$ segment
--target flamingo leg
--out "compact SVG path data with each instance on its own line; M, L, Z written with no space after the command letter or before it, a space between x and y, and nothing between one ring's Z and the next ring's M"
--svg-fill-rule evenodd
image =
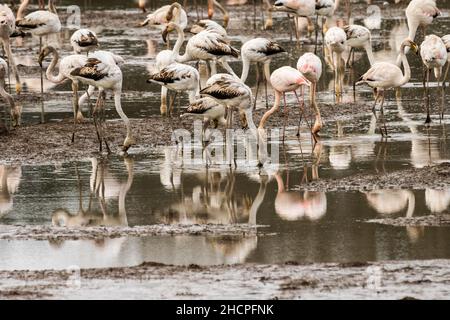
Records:
M260 84L260 67L259 63L256 63L256 78L257 86L255 95L254 100L253 110L256 110L256 107L258 96Z
M41 123L45 123L45 114L44 97L44 92L43 83L44 81L43 70L41 66L40 71L40 77L41 95ZM39 52L43 51L42 50L42 37L39 37Z
M319 17L320 16L316 15L316 19L315 34L315 41L314 54L317 54L318 41L318 37L319 21Z
M443 82L442 85L445 91L446 84L446 81L447 79L450 66L450 61L448 61L447 64L446 70L443 78Z
M283 109L284 116L283 133L283 138L282 140L284 145L286 133L286 129L288 118L288 110L286 100L286 96L284 92L283 94L283 98L284 106L283 104L284 111Z
M383 122L384 134L382 129L380 129L382 136L387 137L388 137L387 126L386 127L386 122L384 114L384 101L385 103L384 91L382 91L381 97L382 99L380 109L381 110L382 122Z
M78 120L77 116L79 111L78 98L78 83L75 81L72 82L73 97L73 101L74 117L74 124L72 136L72 138L71 140L74 144L77 127Z
M425 123L427 125L431 123L430 110L430 102L429 89L429 85L430 69L427 69L426 74L426 85L425 89L426 97L426 105L427 115Z

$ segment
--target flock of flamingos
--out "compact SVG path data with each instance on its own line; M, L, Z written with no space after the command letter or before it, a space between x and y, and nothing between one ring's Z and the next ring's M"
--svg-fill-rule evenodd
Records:
M420 55L424 66L424 88L428 98L426 105L426 123L431 123L428 85L432 69L439 86L445 84L450 63L450 35L427 35L419 47L414 41L419 28L424 29L441 15L435 0L411 0L405 10L410 35L402 42L396 63L376 62L372 53L371 34L368 28L360 25L348 25L344 27L327 27L326 17L332 17L339 8L337 0L277 0L273 3L263 2L268 8L266 27L271 26L271 11L284 12L295 17L304 17L322 22L323 57L317 56L319 40L316 31L315 52L308 52L299 57L296 67L284 66L271 72L270 65L272 59L285 51L274 39L256 38L245 43L240 50L233 47L227 34L228 14L220 2L208 0L208 20L200 20L189 28L194 35L187 40L183 55L181 51L185 40L185 31L188 26L188 16L184 6L176 2L162 7L150 13L141 25L160 29L167 48L156 55L157 71L149 76L148 82L161 85L161 115L172 115L175 98L168 99L168 90L178 94L188 94L190 104L182 116L193 116L204 120L204 130L212 123L217 127L220 123L230 128L233 124L233 111L238 111L243 128L263 130L268 119L279 110L283 100L287 117L286 93L293 92L297 97L301 115L304 115L304 102L298 94L308 88L310 93L310 104L315 113L315 122L308 125L315 140L323 126L320 109L316 101L317 84L322 74L323 59L331 64L335 77L335 94L337 99L341 98L343 87L343 74L348 63L343 60L342 55L345 50L365 49L371 68L358 80L357 85L367 85L374 89L374 113L378 104L382 115L386 90L399 88L409 82L411 75L407 54L411 51ZM39 1L41 9L25 15L30 0L23 0L16 14L6 5L0 5L0 35L7 59L0 59L0 94L5 98L10 109L11 123L5 123L7 128L19 125L21 110L15 103L5 84L10 70L14 76L16 93L21 91L20 78L10 44L10 38L29 33L40 39L40 49L39 62L42 68L46 57L51 56L52 60L44 74L50 82L59 83L68 79L72 82L74 118L74 140L77 123L83 118L80 108L97 89L100 93L92 113L101 151L103 141L109 150L104 131L104 127L98 117L104 106L106 89L113 92L116 110L126 126L127 134L122 146L125 152L135 143L130 122L121 105L123 75L120 66L125 62L119 55L98 49L101 41L93 31L82 29L75 31L70 40L75 54L60 58L56 49L43 43L43 37L61 32L61 23L52 0L48 1L48 10L45 10L43 1ZM262 69L267 92L268 82L273 87L275 94L275 104L264 115L257 128L253 119L256 102L251 89L246 84L251 63ZM201 89L199 70L189 62L206 61L210 77ZM239 77L226 61L229 57L242 58L242 73ZM211 20L215 6L224 13L223 25ZM81 83L90 87L80 98L78 92ZM177 33L175 45L171 49L169 34ZM387 136L386 124L382 116L381 135ZM218 64L228 73L216 73ZM145 1L139 1L140 6L145 10ZM41 89L44 75L41 67ZM444 110L440 111L440 118L444 117ZM443 75L444 66L447 62L447 68Z

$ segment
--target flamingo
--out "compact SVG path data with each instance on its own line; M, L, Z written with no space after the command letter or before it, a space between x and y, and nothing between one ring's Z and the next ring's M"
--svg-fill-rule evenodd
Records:
M293 92L296 96L301 109L301 113L303 113L303 109L296 91L300 88L305 85L310 86L310 82L297 70L293 68L288 66L284 66L274 71L270 77L270 81L275 91L275 102L273 107L268 111L264 115L260 122L259 127L260 130L263 130L266 122L274 113L278 111L280 107L281 97L283 97L284 103L285 123L284 128L286 125L286 121L288 116L288 112L285 93L289 92Z
M215 32L207 31L203 31L191 37L188 41L184 55L176 57L176 62L182 63L200 60L218 62L231 74L237 77L233 70L225 60L221 59L228 56L239 57L239 51L228 44L227 39ZM215 68L211 71L212 75L216 74L215 63L210 65Z
M219 34L225 38L228 36L226 29L213 20L203 19L193 24L193 25L190 30L191 33L196 34L200 33L202 31L208 31L215 32Z
M426 34L426 27L432 23L441 13L436 4L436 0L412 0L407 7L405 11L407 19L407 22L409 31L408 38L414 42L416 34L418 28L422 26L424 35ZM397 61L397 65L401 64L400 55ZM406 52L407 54L410 48L406 48Z
M338 27L332 27L326 32L325 37L325 42L328 49L332 56L332 65L334 72L335 80L335 94L339 101L342 93L343 85L344 66L342 62L342 54L345 49L347 40L347 36L344 30Z
M285 12L289 14L294 14L295 28L296 32L297 46L299 43L298 25L297 17L303 17L308 18L314 16L316 12L316 0L276 0L272 8L273 11L278 11Z
M79 81L74 78L71 73L75 68L79 68L84 66L87 61L87 57L79 54L67 56L62 59L59 64L59 71L58 75L54 76L54 69L58 64L59 60L59 56L57 51L54 47L48 46L41 51L39 58L39 63L42 69L43 61L48 55L53 55L52 61L50 65L46 70L46 76L48 80L52 82L57 84L62 82L67 79L70 79L72 82L73 98L73 102L74 120L79 122L83 121L83 115L79 109L79 105L78 92Z
M323 125L321 117L320 109L317 105L316 99L317 91L317 85L320 78L322 74L322 63L319 57L312 53L306 53L300 57L297 63L297 68L300 73L311 83L310 94L310 102L316 113L316 118L315 123L312 129L312 132L315 136L321 130Z
M213 99L209 97L204 97L197 100L190 104L185 113L186 114L181 115L182 118L190 117L199 118L203 119L204 123L203 131L205 131L212 120L214 123L214 128L217 128L219 124L225 124L225 115L226 111L224 105L217 102Z
M184 30L187 26L188 20L187 15L183 7L179 3L175 2L170 5L166 5L156 10L148 15L145 21L140 24L141 27L149 25L157 28L164 31L168 23L173 22L177 23Z
M135 140L132 134L131 124L129 119L123 111L121 103L121 98L123 77L120 67L115 63L119 58L107 52L97 51L88 58L85 65L74 69L70 74L73 78L88 85L93 86L101 90L94 114L94 121L99 139L100 151L102 151L102 143L104 141L109 153L110 150L102 129L99 132L99 127L97 126L96 115L102 107L102 100L104 100L104 90L110 90L114 93L115 108L125 125L127 130L127 134L123 144L122 151L127 152L130 147L135 144Z
M175 91L175 96L169 109L169 114L171 114L173 110L173 103L176 97L179 92L189 91L189 102L193 104L195 97L199 96L199 85L200 77L199 72L195 68L188 65L174 62L170 64L162 69L158 72L151 75L147 81L149 83L155 83L166 87L171 90Z
M208 79L205 88L200 91L200 94L210 97L219 103L226 106L228 110L227 120L228 122L228 128L230 128L232 123L232 114L234 109L238 109L241 115L245 115L248 128L253 129L257 129L253 121L252 94L251 89L241 81L233 76L228 74L217 74Z
M11 116L12 122L13 127L20 125L21 110L20 106L16 105L14 100L12 96L8 93L6 92L5 87L5 77L8 69L8 65L7 64L4 60L0 58L0 96L1 96L6 100L8 105L10 109L9 112ZM6 122L6 118L5 120L5 127L8 128L9 126Z
M425 83L425 76L423 83L427 101L427 118L426 123L430 123L429 110L430 106L429 83L430 70L434 68L434 73L438 83L438 87L440 87L441 76L443 67L447 61L448 56L446 47L442 39L435 35L426 36L420 47L420 52L422 61L426 68L426 86ZM444 114L444 110L442 107L440 118L443 119Z
M371 37L371 33L369 29L363 26L357 25L348 25L343 27L346 34L347 40L347 45L351 48L347 64L348 65L351 58L352 58L352 66L354 59L354 53L355 49L363 48L365 50L371 66L373 65L375 61L372 49Z
M90 51L94 51L99 47L97 35L92 31L88 29L79 29L73 33L70 39L70 42L76 54L80 54L85 52L88 55Z
M54 0L49 0L48 5L48 11L44 10L40 10L33 12L22 18L23 13L29 2L28 0L24 0L21 5L18 12L16 24L19 28L30 32L34 36L39 37L39 52L42 52L42 37L59 33L61 29L61 23L54 5ZM40 70L41 94L41 98L43 102L43 95L44 91L43 84L43 69ZM43 103L42 102L41 122L45 122L44 116L45 112Z
M384 95L384 91L390 88L398 88L409 82L411 75L411 71L406 54L405 49L407 46L413 49L414 53L418 53L418 45L409 39L405 39L401 45L400 57L404 67L405 73L403 74L401 69L395 64L387 62L379 62L374 64L359 80L356 85L366 84L376 89L376 95L373 110L375 113L375 107L381 96L381 113L383 114ZM387 135L387 130L385 122L384 124L385 132L381 131L383 136ZM429 113L426 118L429 119Z
M171 50L163 50L158 53L155 59L156 61L156 67L157 71L161 71L164 68L175 62L177 56L179 56L179 52L181 47L184 42L184 32L178 24L171 22L167 26L163 32L163 38L166 42L166 37L169 32L176 29L178 35L177 40L173 49ZM160 111L163 116L167 114L167 87L162 85L161 90L161 100Z
M0 7L0 39L2 42L4 50L5 51L14 76L16 81L15 88L17 94L20 94L21 90L21 85L20 78L15 61L14 57L11 50L10 41L10 36L14 33L16 26L16 21L13 13L7 5L1 4ZM9 68L5 69L9 71Z
M263 68L263 75L265 87L266 101L266 107L268 107L267 102L267 82L270 78L270 64L273 57L277 54L281 53L285 51L279 44L275 42L265 38L256 38L246 42L241 49L241 53L243 65L241 79L241 81L245 83L247 79L251 62L252 63L256 63L257 67L257 88L255 97L254 102L254 110L256 107L256 100L257 100L260 82L259 74L258 70L262 64Z
M442 41L443 41L446 47L447 53L447 67L444 75L443 82L443 86L445 89L445 82L446 82L450 66L450 34L442 37Z
M316 0L315 9L316 17L315 40L315 46L314 53L317 53L318 35L318 30L319 26L318 25L319 17L321 17L322 22L321 26L321 30L322 40L324 43L324 28L327 24L326 21L333 16L334 13L336 8L335 1L333 0Z

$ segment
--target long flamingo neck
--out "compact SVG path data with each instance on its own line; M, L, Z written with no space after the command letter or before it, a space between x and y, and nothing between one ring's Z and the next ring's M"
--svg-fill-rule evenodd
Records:
M179 55L181 47L184 42L185 39L183 30L181 28L179 25L176 25L175 29L176 29L178 36L177 40L173 49L173 52L172 55L174 61Z
M129 119L124 112L122 108L121 101L121 91L120 89L116 89L114 92L114 98L116 111L119 115L122 120L125 124L127 129L127 137L131 137L131 130L130 121Z
M375 63L375 59L373 54L371 41L369 39L369 43L365 46L365 48L371 67Z
M55 50L52 51L53 57L50 65L47 69L46 72L46 76L48 80L54 83L59 83L64 80L65 77L64 76L61 72L56 76L53 75L54 70L59 60L59 55L57 51Z
M277 182L278 190L278 194L283 193L285 192L285 188L284 183L280 175L278 174L276 174L275 177Z
M405 74L404 75L401 82L401 86L405 84L410 80L411 76L411 71L405 51L405 47L406 46L402 45L400 55L401 59L404 69Z
M11 67L16 81L16 85L20 85L20 79L16 64L12 53L10 44L9 39L4 41L3 42L6 53L8 57L9 63Z
M248 77L250 65L250 62L248 58L243 56L242 58L243 64L241 77L241 81L244 83L245 83Z
M24 16L24 13L29 4L29 0L23 0L18 10L16 18L17 21L22 20Z

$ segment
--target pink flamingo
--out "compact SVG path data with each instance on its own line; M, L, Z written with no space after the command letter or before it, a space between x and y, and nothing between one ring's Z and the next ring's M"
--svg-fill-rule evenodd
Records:
M322 122L320 110L316 102L317 84L321 76L322 72L322 63L319 57L312 53L306 53L300 57L297 63L297 68L300 73L311 83L310 94L310 102L316 113L316 118L315 123L312 129L312 132L315 136L322 128L323 124Z
M286 98L285 94L288 92L292 92L296 95L300 108L301 113L303 113L303 107L297 94L296 90L305 85L310 86L310 82L297 70L293 68L288 66L284 66L274 71L271 76L270 79L271 84L275 91L275 99L274 106L268 111L264 115L260 122L259 127L260 130L263 130L266 122L274 113L278 111L280 107L281 97L283 97L284 103L284 111L285 117L284 132L285 132L286 123L288 116L288 111L286 102Z

